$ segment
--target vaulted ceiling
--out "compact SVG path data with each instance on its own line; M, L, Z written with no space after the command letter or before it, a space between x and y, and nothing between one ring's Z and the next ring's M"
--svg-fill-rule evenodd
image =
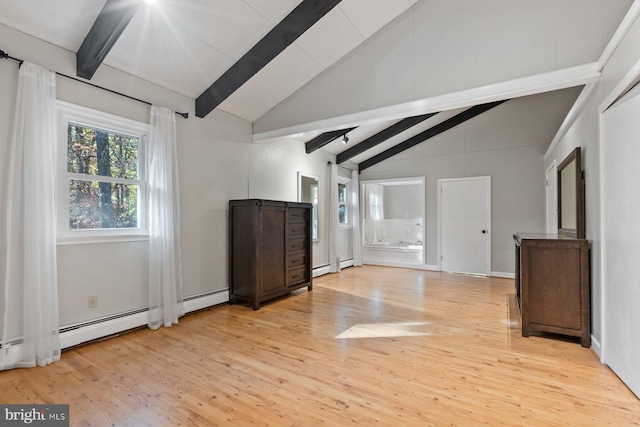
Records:
M108 65L157 84L189 97L196 99L300 4L301 0L158 0L154 5L137 0L123 0L120 4L142 3L113 45L103 62ZM250 121L254 121L352 50L419 0L342 0L314 25L220 104L219 108ZM107 0L1 0L0 5L0 23L74 52L78 51L104 6ZM10 42L5 40L1 49L10 52ZM310 3L330 3L325 0Z
M0 23L76 53L79 76L90 79L101 66L107 65L194 99L198 117L204 117L215 107L253 123L322 73L420 0L158 0L153 5L144 0L0 0ZM318 131L314 138L308 131L299 141L305 144L308 152L321 148L338 155L338 163L350 160L361 164L361 169L391 156L403 147L407 148L495 106L491 101L504 101L505 96L470 104L424 113L405 114L399 117L337 128L328 132ZM2 40L0 48L12 53L10 40ZM345 133L352 142L347 146L340 142Z

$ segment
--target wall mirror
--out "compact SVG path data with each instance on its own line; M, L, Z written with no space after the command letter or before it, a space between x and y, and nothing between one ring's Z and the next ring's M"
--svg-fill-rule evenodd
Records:
M312 238L314 242L319 242L319 223L318 216L319 194L319 177L298 171L298 202L312 203L312 211L311 228Z
M569 237L580 238L585 238L585 209L584 180L582 172L581 152L581 148L577 147L568 155L558 167L558 175L557 179L558 191L558 233Z

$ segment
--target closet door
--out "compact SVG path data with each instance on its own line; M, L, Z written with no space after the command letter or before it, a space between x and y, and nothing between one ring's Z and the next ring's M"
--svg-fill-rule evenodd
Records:
M603 305L603 333L602 352L603 360L627 385L636 395L640 396L640 368L639 364L640 346L640 335L636 332L640 322L640 223L639 219L640 198L638 194L640 147L640 87L636 87L605 112L602 119L601 164L601 245Z
M471 178L447 179L438 180L439 196L439 209L440 263L441 271L485 275L490 275L491 267L490 257L491 239L490 234L491 212L491 190L490 177L475 177Z

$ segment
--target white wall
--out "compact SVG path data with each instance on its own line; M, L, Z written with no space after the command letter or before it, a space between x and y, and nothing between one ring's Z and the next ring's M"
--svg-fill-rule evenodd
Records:
M499 273L514 273L514 249L512 235L517 231L543 232L545 213L543 155L567 112L577 97L579 89L575 88L511 100L483 114L364 171L361 175L361 180L426 176L426 265L437 265L437 180L441 178L453 178L479 176L492 176L492 271Z
M586 207L586 238L590 241L591 255L592 335L600 342L602 334L601 323L602 319L601 304L602 299L600 278L601 272L601 241L607 236L601 236L600 227L600 173L599 166L600 162L599 135L599 118L598 107L640 58L640 24L637 20L633 25L602 70L602 75L598 82L593 85L592 91L581 111L569 129L558 142L545 156L544 168L548 167L555 159L558 164L576 147L582 147L583 169L585 175ZM638 197L634 194L629 197Z
M297 172L302 172L319 177L319 241L313 243L313 267L329 265L328 245L329 227L329 178L328 161L335 162L335 156L323 150L318 150L311 155L306 154L304 143L289 140L267 144L261 143L250 145L250 151L248 190L248 197L292 201L297 201Z
M421 202L422 184L411 184L407 185L396 185L384 186L384 219L396 219L419 218L424 217L424 207Z
M102 65L91 82L192 115L187 121L177 116L180 191L183 277L185 297L228 288L227 229L228 200L252 197L295 201L297 197L297 170L320 176L322 186L327 175L326 162L336 157L323 152L305 155L303 144L290 148L281 143L256 144L251 141L252 123L216 109L204 119L194 117L194 101L145 81ZM147 242L142 242L58 245L60 322L64 326L147 306ZM148 123L150 106L58 76L57 81L58 99ZM75 54L4 26L0 25L0 40L6 43L1 47L13 56L28 60L68 75L75 75ZM0 202L0 211L4 220L9 148L17 85L18 64L3 59L0 63L0 184L3 196ZM322 228L320 242L314 245L314 265L328 264L327 227ZM3 225L0 229L0 277L4 277L5 240ZM88 309L88 295L98 295L99 308Z
M628 0L455 0L421 0L344 58L255 122L254 131L259 133L428 98L443 94L597 61L632 1Z

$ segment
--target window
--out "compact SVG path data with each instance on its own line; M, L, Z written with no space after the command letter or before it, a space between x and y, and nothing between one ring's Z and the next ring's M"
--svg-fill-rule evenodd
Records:
M317 183L310 186L311 199L312 207L312 237L313 241L319 241L318 210L318 185Z
M350 202L349 197L349 185L348 181L338 184L338 198L339 220L339 224L345 226L349 226L351 222L349 216L350 212L349 205Z
M59 241L72 240L79 238L126 236L146 234L146 188L143 163L144 143L149 125L65 103L59 103L59 149L58 217Z

